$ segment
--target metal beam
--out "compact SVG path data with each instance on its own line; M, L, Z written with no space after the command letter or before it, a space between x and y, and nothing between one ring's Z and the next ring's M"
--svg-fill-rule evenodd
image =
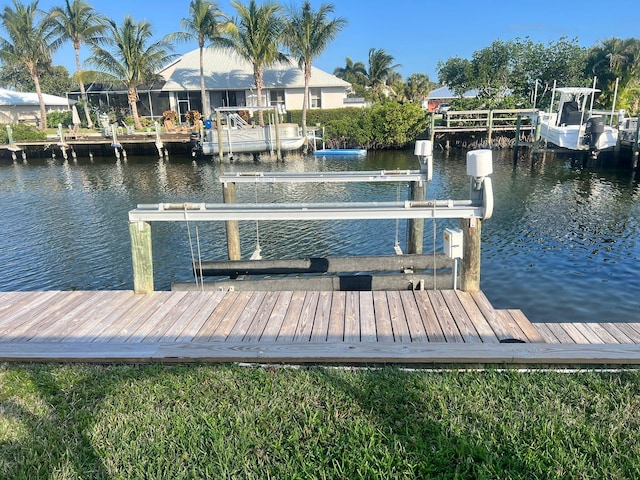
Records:
M283 204L207 204L203 203L143 204L129 212L129 222L174 221L285 220L361 220L427 218L437 219L482 218L484 213L484 207L473 203L469 200L438 200L432 201L319 203Z
M369 182L405 182L414 181L421 182L425 180L425 174L418 170L380 170L378 171L329 172L302 172L298 173L282 172L239 172L231 174L224 174L220 176L220 181L225 184L230 182L237 183L342 183Z

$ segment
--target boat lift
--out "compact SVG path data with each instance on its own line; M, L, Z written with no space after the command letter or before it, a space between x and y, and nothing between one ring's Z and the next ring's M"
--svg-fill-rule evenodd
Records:
M463 225L464 243L463 276L462 289L472 291L479 290L480 240L481 220L490 218L493 210L493 198L490 175L492 171L492 152L488 150L477 150L467 153L467 173L470 178L470 200L413 200L390 202L301 203L258 203L254 204L176 203L142 204L129 212L134 278L134 289L136 293L148 293L153 291L153 262L151 246L151 227L149 222L168 221L196 222L203 221L223 221L228 222L274 220L365 220L388 219L460 219ZM242 178L255 181L267 176L254 175L230 177L235 180ZM355 181L356 173L349 171L349 177ZM335 178L334 174L325 174L329 178Z

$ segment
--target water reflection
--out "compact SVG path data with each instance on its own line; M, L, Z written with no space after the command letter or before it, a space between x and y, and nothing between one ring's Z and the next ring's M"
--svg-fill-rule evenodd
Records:
M175 202L220 202L223 190L218 179L222 173L265 171L297 171L413 169L419 167L412 152L372 152L365 159L349 160L291 157L284 163L267 161L256 164L249 159L223 164L200 159L130 157L126 162L111 158L79 159L75 162L31 159L29 164L0 162L0 204L4 207L0 230L0 290L83 289L132 289L131 257L126 213L140 203ZM637 243L640 188L632 173L573 169L568 161L550 156L534 164L524 157L514 166L511 151L495 152L493 181L495 197L494 217L483 224L482 287L494 304L501 308L521 308L533 320L583 321L636 320L640 309L636 293L640 283L637 273L640 252ZM264 259L326 255L393 254L397 222L391 221L326 221L290 223L259 222L260 242ZM238 184L238 200L244 202L394 201L407 198L406 184L302 184ZM173 281L191 280L189 236L185 224L153 224L153 245L157 288L168 289ZM436 152L433 181L427 186L427 198L467 199L469 184L463 155L457 152ZM224 224L199 224L202 254L205 259L226 257ZM442 248L442 230L456 223L451 221L425 222L425 252ZM240 222L243 256L250 256L256 245L256 222ZM399 222L398 236L404 249L406 222Z

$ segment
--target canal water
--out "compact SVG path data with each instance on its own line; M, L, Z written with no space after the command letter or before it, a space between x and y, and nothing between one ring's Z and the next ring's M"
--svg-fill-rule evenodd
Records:
M63 160L0 161L0 291L95 289L133 289L127 213L138 204L164 202L221 202L222 196L219 174L241 171L328 171L417 169L417 160L410 151L372 152L365 158L355 160L288 157L284 164L268 160L255 163L249 158L222 165L211 160L176 157L161 161L156 158L131 157L125 162L110 158ZM632 172L573 168L567 159L552 156L533 164L527 158L514 167L510 150L494 152L494 217L483 223L481 287L497 308L521 308L532 321L637 321L640 317L640 250L638 238L640 211L640 188ZM405 222L387 221L325 221L284 224L273 222L241 222L242 256L248 259L259 241L264 258L291 258L330 255L394 254L395 239L406 246ZM226 249L223 223L203 224L157 223L152 226L156 289L169 289L173 281L193 281L191 269L192 249L204 259L225 259ZM407 199L407 184L238 184L240 202L394 201ZM434 157L434 178L427 188L427 199L468 199L469 184L463 152L437 152ZM442 251L443 228L458 226L455 221L425 221L424 252Z

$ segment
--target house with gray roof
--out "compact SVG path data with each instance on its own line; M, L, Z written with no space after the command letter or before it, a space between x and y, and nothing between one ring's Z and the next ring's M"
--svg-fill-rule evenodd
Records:
M253 78L253 66L232 50L223 48L210 47L204 49L204 66L205 88L210 98L211 108L228 107L258 106L257 95ZM200 87L200 69L199 50L196 49L184 55L158 73L164 80L157 99L164 104L161 108L174 110L180 113L181 117L189 110L203 111ZM290 63L271 65L263 69L264 86L262 92L262 106L278 106L287 110L301 110L304 94L304 75L294 59L290 57ZM309 108L314 109L342 108L348 92L351 88L351 84L317 68L312 66L309 94Z
M37 124L40 120L40 106L38 97L36 93L21 92L0 88L0 123L10 124L23 123ZM47 94L43 94L45 104L47 113L54 111L69 111L72 105L77 102L63 97Z

